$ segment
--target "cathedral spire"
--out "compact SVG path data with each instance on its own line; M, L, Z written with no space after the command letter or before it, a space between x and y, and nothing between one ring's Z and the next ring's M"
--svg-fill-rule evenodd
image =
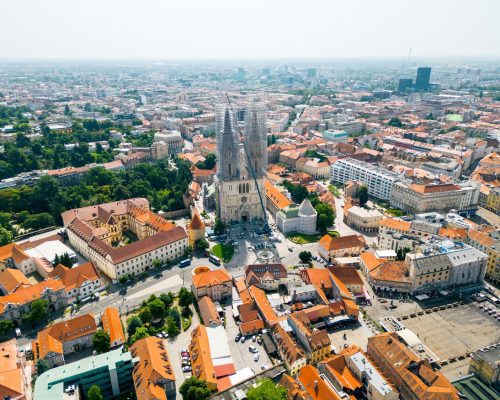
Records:
M217 172L220 180L231 180L238 179L239 175L238 160L239 159L238 154L237 137L234 124L235 124L235 119L232 111L229 107L225 106L218 113L217 150L217 155L218 167Z

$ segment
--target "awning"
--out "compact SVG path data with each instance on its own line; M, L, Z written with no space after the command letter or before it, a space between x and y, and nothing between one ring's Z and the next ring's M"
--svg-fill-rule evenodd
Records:
M420 294L422 295L417 295L415 296L417 300L421 301L426 300L430 298L429 296L425 294Z

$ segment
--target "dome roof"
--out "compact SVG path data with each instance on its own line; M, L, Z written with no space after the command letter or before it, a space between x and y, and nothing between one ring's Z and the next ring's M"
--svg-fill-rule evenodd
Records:
M307 198L303 200L303 201L299 207L299 213L300 215L309 216L314 216L318 214L308 199Z

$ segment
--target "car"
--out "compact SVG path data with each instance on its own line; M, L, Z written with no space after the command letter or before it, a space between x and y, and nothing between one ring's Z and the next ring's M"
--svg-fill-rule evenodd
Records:
M15 333L16 337L20 337L22 334L21 330L19 328L15 328Z
M190 357L188 356L182 356L182 358L181 356L182 360L190 360Z
M254 334L252 337L252 342L256 342L256 337Z
M187 349L181 349L180 352L183 353L189 353L189 350Z
M189 352L185 351L183 351L182 353L181 351L181 356L186 356L184 357L189 356Z
M252 353L258 353L258 351L256 347L252 345L249 346L249 351Z
M254 354L254 362L257 362L259 359L260 354L258 352Z
M261 337L258 337L257 339L257 343L260 345L262 345L263 341Z
M289 253L290 252L293 252L293 249L292 248L288 248Z
M241 335L239 332L235 337L235 342L239 342L240 338L241 340Z
M188 360L183 360L182 362L182 366L187 366L191 364L192 363Z
M183 367L182 368L183 372L191 372L192 370L193 369L189 366L185 366Z
M262 370L266 370L269 369L269 366L266 364L262 365L261 368Z
M162 334L164 338L168 338L168 333L164 331L162 331Z
M74 385L70 385L63 391L66 393L71 394L69 393L74 393L76 389L76 386Z
M243 336L240 341L241 343L245 343L246 339L244 336Z
M155 335L157 336L155 337L159 338L163 338L163 335L160 333L159 333Z

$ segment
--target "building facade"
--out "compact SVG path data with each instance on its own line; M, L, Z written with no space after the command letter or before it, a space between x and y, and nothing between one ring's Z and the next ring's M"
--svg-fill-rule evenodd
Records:
M237 129L237 124L232 108L224 107L219 112L219 124L217 134L217 180L216 184L217 192L217 214L220 220L225 223L232 222L246 222L265 219L265 205L266 199L264 187L264 179L266 164L265 140L266 140L264 121L259 110L255 107L250 107L245 114L245 131L242 139Z

